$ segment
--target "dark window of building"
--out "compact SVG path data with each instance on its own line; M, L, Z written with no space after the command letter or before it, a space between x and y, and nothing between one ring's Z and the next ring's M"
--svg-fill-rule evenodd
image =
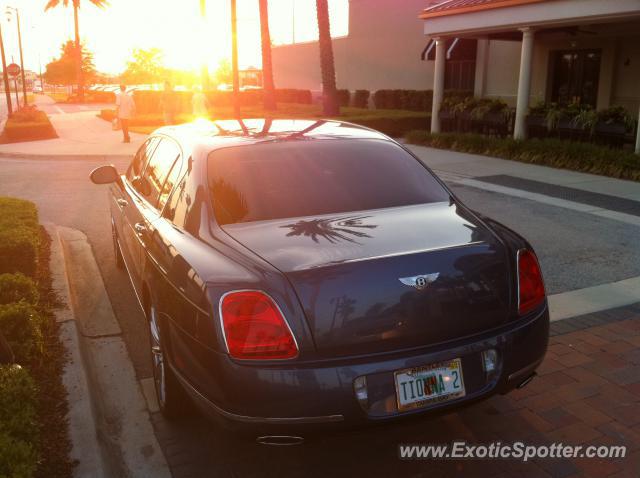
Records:
M601 55L601 50L572 50L570 51L557 51L552 53L551 60L551 101L563 104L578 103L596 107Z
M452 38L446 41L445 82L445 90L463 90L474 91L475 78L477 47L477 39ZM425 48L421 58L431 61L435 60L435 45L433 39Z

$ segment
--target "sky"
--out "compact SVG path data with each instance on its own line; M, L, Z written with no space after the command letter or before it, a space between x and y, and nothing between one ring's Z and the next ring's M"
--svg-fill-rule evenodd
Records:
M93 54L97 69L103 73L117 74L123 71L135 48L161 48L166 65L173 68L196 70L205 60L213 71L222 59L230 57L230 13L229 0L207 0L207 15L204 21L200 17L199 0L110 0L106 9L97 8L87 0L81 0L80 19L80 38ZM68 39L73 39L73 8L60 6L45 12L46 0L0 0L0 22L8 63L13 58L19 64L19 55L15 17L6 15L5 9L8 5L19 8L26 70L38 71L40 63L44 71L47 63L59 55L61 45ZM315 0L269 0L271 37L274 45L289 42L293 37L297 41L310 41L317 37L315 10ZM252 66L260 67L260 36L258 0L237 0L238 20L239 63L241 68ZM333 36L346 35L348 30L348 0L329 0Z

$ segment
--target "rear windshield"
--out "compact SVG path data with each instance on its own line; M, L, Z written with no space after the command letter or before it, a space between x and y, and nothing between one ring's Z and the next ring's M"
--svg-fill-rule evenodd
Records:
M208 158L208 180L216 218L220 225L237 223L338 213L447 201L450 196L418 161L397 145L387 141L377 140L331 139L327 140L302 140L257 144L220 149L212 152Z

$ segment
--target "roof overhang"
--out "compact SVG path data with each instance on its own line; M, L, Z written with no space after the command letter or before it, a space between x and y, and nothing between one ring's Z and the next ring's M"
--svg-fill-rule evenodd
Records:
M640 19L640 2L636 0L506 0L488 3L492 8L485 7L467 11L443 10L440 16L426 16L424 24L424 34L430 36L479 36L490 33L512 31L525 27L544 28L612 22L624 20Z
M425 9L420 16L421 19L424 19L478 11L521 5L525 4L542 2L548 0L488 0L477 2L454 2L454 0L449 0L429 8Z

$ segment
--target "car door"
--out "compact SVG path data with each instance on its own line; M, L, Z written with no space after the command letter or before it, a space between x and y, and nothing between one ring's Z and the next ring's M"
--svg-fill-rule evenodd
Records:
M134 214L133 209L137 208L140 201L139 194L136 190L148 161L159 141L159 137L149 137L139 149L122 179L122 183L121 187L113 187L113 194L114 203L112 207L112 216L119 241L120 248L128 271L131 275L133 272L132 267L135 257L134 237L132 235L126 218Z
M127 266L136 291L140 297L142 286L146 244L153 233L153 221L159 217L158 205L161 199L164 183L175 162L180 156L180 148L175 141L167 137L158 137L156 146L151 154L142 174L133 184L127 185L130 202L123 210L123 228L129 256Z

